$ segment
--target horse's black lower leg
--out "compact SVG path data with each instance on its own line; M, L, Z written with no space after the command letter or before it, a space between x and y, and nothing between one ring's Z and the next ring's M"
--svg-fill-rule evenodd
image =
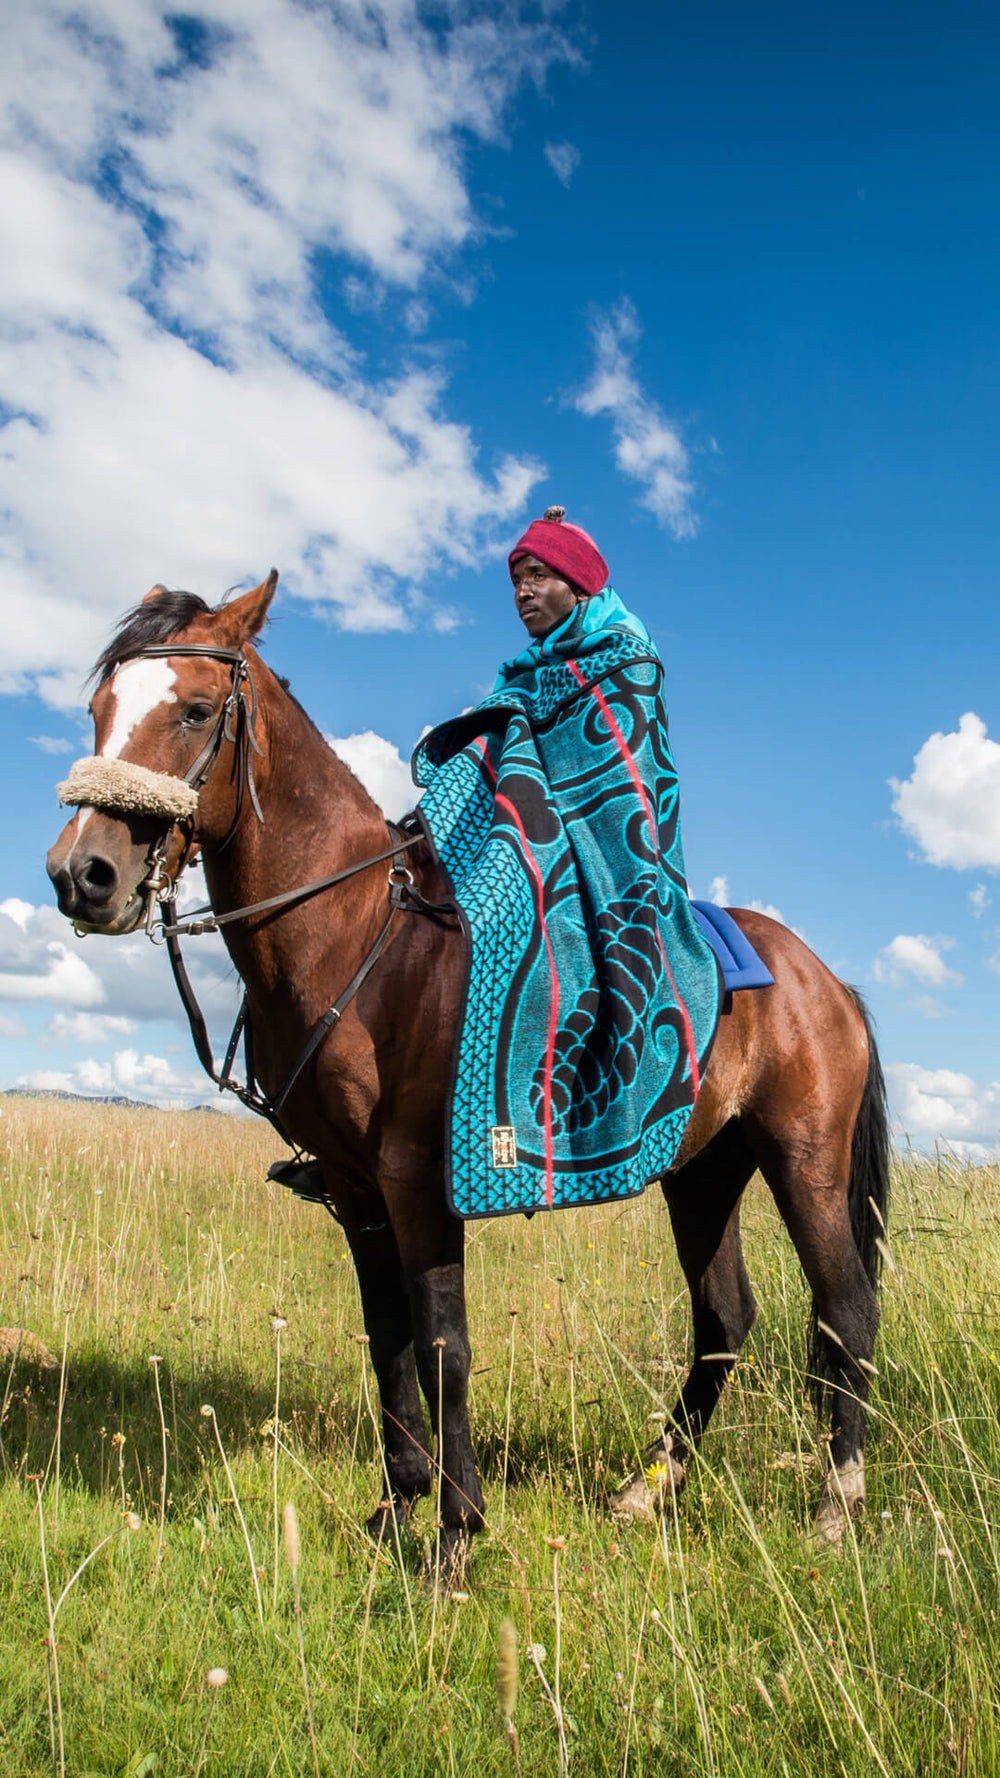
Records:
M813 1356L818 1398L830 1404L829 1468L817 1518L818 1531L833 1539L842 1532L844 1517L865 1502L864 1442L865 1413L879 1313L877 1294L868 1276L852 1231L848 1198L849 1159L841 1131L824 1144L796 1149L792 1154L764 1153L760 1163L792 1238L812 1293L815 1325Z
M390 1528L394 1512L408 1513L415 1499L430 1493L431 1473L423 1408L416 1373L410 1300L404 1287L395 1245L387 1231L349 1236L358 1276L366 1331L381 1404L384 1458L383 1501L367 1521L368 1532L379 1538Z
M675 1451L683 1462L700 1440L743 1343L757 1316L757 1305L745 1266L740 1235L740 1198L757 1165L734 1121L724 1127L712 1142L677 1174L663 1182L679 1258L691 1295L694 1346L692 1362L673 1413Z
M471 1355L467 1326L463 1267L458 1263L430 1268L411 1279L409 1289L417 1370L437 1442L440 1492L440 1549L442 1566L452 1568L460 1559L470 1536L482 1527L484 1503L471 1442L468 1415L468 1383Z
M740 1347L756 1318L757 1307L744 1264L739 1229L739 1201L756 1164L734 1120L680 1170L662 1181L678 1252L691 1295L694 1347L690 1369L672 1414L673 1431L647 1452L647 1464L663 1463L675 1488L683 1485L690 1456L704 1432ZM615 1510L633 1514L649 1513L654 1495L640 1472L613 1498Z

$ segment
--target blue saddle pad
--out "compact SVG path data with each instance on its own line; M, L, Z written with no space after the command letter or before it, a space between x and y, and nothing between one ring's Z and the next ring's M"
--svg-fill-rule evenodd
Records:
M725 990L730 991L763 987L774 985L774 978L741 929L726 910L711 902L692 900L691 905L695 918L715 952L722 970Z

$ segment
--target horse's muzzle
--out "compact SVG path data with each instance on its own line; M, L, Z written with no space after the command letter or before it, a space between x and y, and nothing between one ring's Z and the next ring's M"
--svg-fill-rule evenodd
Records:
M133 891L121 906L122 889L119 870L111 859L94 850L78 854L75 848L68 856L59 857L60 848L57 844L47 855L47 871L55 890L59 909L79 930L115 935L133 931L143 916L143 899Z

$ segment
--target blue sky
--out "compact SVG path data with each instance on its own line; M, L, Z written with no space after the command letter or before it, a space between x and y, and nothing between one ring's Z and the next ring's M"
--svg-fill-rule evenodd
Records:
M77 941L52 910L43 857L60 824L52 786L89 742L78 700L82 679L115 619L157 579L218 599L228 586L283 570L268 652L319 723L398 811L405 759L422 727L475 700L520 640L504 573L505 546L553 500L595 534L622 595L649 622L664 655L692 890L774 908L872 1001L902 1129L991 1151L1000 1131L1000 761L997 663L997 16L987 6L581 5L295 6L288 0L225 1L172 18L144 0L48 0L5 24L0 407L3 443L0 707L9 838L0 875L0 1079L191 1100L205 1097L160 957L139 941ZM221 955L199 964L217 1021L232 997Z

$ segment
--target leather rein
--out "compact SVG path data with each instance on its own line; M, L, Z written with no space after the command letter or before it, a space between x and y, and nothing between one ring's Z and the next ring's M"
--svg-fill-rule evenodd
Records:
M139 887L147 902L146 931L154 943L164 943L200 1064L221 1092L230 1091L249 1109L266 1118L293 1150L298 1148L281 1123L280 1113L293 1086L367 978L386 946L397 912L420 912L435 917L455 913L452 903L430 903L417 888L405 854L424 837L421 829L406 831L387 821L389 848L307 884L255 903L216 915L209 902L183 918L173 918L178 882L194 841L194 817L170 821L150 851L148 873ZM279 912L390 859L388 875L389 914L363 961L333 1004L316 1020L295 1063L273 1095L264 1094L256 1080L248 997L246 989L227 1047L222 1069L217 1072L207 1025L184 962L179 939L213 932L236 920ZM168 644L143 648L128 658L208 657L231 665L232 687L196 760L183 779L195 791L204 784L226 741L234 747L237 790L235 815L218 849L223 851L235 836L247 797L261 826L265 823L254 779L253 758L264 756L255 734L258 706L256 689L244 651L202 644ZM187 830L184 851L171 879L163 861L175 826ZM247 1080L243 1086L232 1078L232 1069L242 1035Z

